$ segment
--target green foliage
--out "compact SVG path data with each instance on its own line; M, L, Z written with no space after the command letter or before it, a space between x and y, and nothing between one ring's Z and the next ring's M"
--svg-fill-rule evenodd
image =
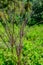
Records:
M32 20L35 20L37 24L38 23L43 23L42 20L43 22L43 0L38 0L36 1L37 0L33 1L32 12L32 16L31 14ZM34 25L34 22L33 23Z
M22 51L21 55L20 60L21 65L43 65L43 24L39 25L36 25L37 22L38 23L41 21L43 21L43 0L36 0L38 1L34 0L0 0L0 65L18 65L17 62L19 61L17 56L17 52L16 49L19 48L20 40L20 34L19 36L20 32L20 29L22 24L25 20L26 19L27 19L26 22L27 25L26 26L24 30L23 28L24 34L23 32L24 35L22 39L23 40L22 45ZM14 44L13 47L13 53L12 55L11 48L12 50L11 45L11 43L10 45L12 38L11 40L11 35L13 34L14 41L13 39L14 42L13 43ZM15 41L16 39L16 44L18 47L15 46ZM31 25L35 24L34 26ZM9 37L10 35L10 39Z
M24 40L23 49L23 62L26 63L26 65L28 65L28 64L31 65L43 65L43 61L40 59L43 59L42 55L43 57L43 35L42 30L43 32L43 26L42 25L38 26L35 25L35 26L29 28L29 30L28 27L26 27L26 30L28 29L28 32L27 33ZM41 31L40 29L41 27ZM40 63L40 61L41 61L41 62ZM25 32L26 32L26 31L25 31Z
M23 64L29 65L27 64L32 65L43 65L43 25L38 25L40 26L36 25L35 26L28 28L30 27L26 26L25 30L24 30L26 34L25 35L23 39L24 41L23 42L23 46L22 51L23 49L21 56L21 65L25 65ZM15 51L15 47L14 49L14 55L12 57L11 51L10 51L6 49L4 50L5 49L0 49L0 65L4 65L2 64L6 65L8 64L9 65L16 65L17 61L17 57ZM17 29L16 30L17 32Z

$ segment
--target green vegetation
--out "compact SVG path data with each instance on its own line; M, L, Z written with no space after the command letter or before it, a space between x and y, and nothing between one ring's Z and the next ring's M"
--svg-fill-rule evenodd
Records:
M43 65L43 0L0 0L0 65Z

